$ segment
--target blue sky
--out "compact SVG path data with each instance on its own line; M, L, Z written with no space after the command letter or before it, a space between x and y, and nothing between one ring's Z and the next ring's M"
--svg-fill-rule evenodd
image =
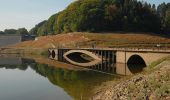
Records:
M4 31L3 30L5 29L14 28L16 29L21 27L25 27L25 28L29 29L33 27L38 23L49 18L51 15L56 13L62 10L70 4L73 0L0 0L0 30Z
M0 30L2 30L3 32L4 29L15 28L15 29L23 27L27 28L28 30L35 26L38 23L49 18L51 15L56 13L62 10L67 7L70 3L74 1L75 0L0 0ZM170 2L170 0L146 0L151 3L155 3L157 6L159 3L166 2Z
M144 0L142 1L147 1L149 3L158 5L164 2L166 3L170 2L170 0ZM143 0L139 0L141 1Z

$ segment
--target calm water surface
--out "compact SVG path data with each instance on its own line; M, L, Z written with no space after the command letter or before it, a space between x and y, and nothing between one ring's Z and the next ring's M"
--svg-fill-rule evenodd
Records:
M18 56L6 56L2 55L4 56L0 56L0 100L75 100L73 99L80 100L85 100L89 98L93 93L93 89L97 86L99 86L104 82L110 81L115 79L119 79L120 77L116 75L117 76L102 73L90 70L80 68L79 70L59 68L47 65L48 64L41 64L32 59L28 59L22 58Z

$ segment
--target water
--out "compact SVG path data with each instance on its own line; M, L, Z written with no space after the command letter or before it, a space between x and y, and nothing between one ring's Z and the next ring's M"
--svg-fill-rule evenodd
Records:
M0 100L85 100L90 98L94 93L96 88L102 85L103 82L105 82L117 80L121 79L122 76L129 75L139 72L140 72L144 69L138 65L114 64L113 64L109 62L101 62L100 64L86 68L82 67L78 67L64 63L60 62L58 62L55 60L51 60L48 58L40 57L36 58L32 57L21 57L18 55L2 55L1 53L0 58Z
M116 79L120 79L120 76L116 75L111 75L98 72L82 68L80 68L72 67L72 65L60 64L55 64L58 62L50 60L47 60L47 58L35 59L21 58L20 56L16 55L1 55L0 58L0 100L75 100L85 100L89 98L93 95L93 91L96 87L101 85L104 82L110 81Z

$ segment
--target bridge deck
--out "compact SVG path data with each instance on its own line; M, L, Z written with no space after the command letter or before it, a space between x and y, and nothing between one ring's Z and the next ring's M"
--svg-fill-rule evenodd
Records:
M154 49L156 48L152 49L147 49L133 48L50 48L53 49L61 49L65 50L63 49L68 50L106 50L119 51L135 52L149 52L162 53L170 53L170 49L159 49L161 48Z

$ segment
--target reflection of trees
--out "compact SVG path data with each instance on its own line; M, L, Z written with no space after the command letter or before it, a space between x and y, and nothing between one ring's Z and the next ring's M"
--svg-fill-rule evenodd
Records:
M0 65L0 68L12 69L16 69L25 70L29 67L26 65L10 65L4 64L6 65Z
M55 85L62 87L67 93L75 99L81 99L79 98L87 99L92 93L91 89L92 90L95 86L101 85L101 83L106 81L113 80L114 78L113 76L101 74L96 72L88 71L75 71L62 69L58 68L50 67L48 65L38 64L36 66L32 67L35 71L43 76L48 78L50 82L54 84Z
M22 64L14 65L7 65L9 64L4 65L0 65L0 68L13 69L15 69L26 70L28 67L29 66L39 74L43 76L48 78L49 81L53 84L58 86L62 88L71 96L75 99L88 99L88 96L89 98L91 94L92 96L92 91L96 85L97 86L101 85L101 83L107 81L112 80L116 77L113 76L102 74L96 72L88 71L76 71L63 69L59 68L55 68L44 64L38 64L33 60L26 59L22 59Z
M22 64L11 65L7 64L0 65L0 68L13 69L15 69L26 70L28 67L29 64L30 66L36 62L34 60L26 59L22 59Z

